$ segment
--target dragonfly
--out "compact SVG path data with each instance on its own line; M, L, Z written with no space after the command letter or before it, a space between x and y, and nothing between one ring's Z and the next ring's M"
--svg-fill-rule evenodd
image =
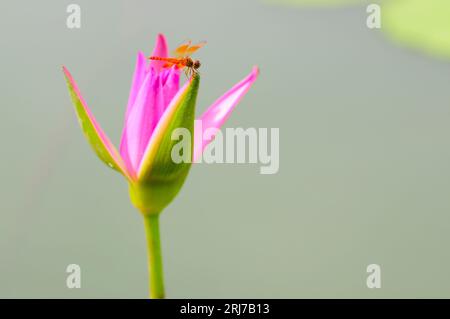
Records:
M191 41L187 41L176 48L172 55L175 57L168 57L150 56L149 58L150 60L163 61L165 62L162 68L170 68L174 66L178 69L184 69L185 73L188 78L192 76L197 74L201 64L199 60L193 60L190 56L207 43L204 41L193 45Z

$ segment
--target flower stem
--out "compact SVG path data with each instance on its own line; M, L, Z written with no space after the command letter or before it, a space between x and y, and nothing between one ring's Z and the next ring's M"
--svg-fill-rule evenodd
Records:
M149 294L150 298L155 299L163 299L165 296L164 289L163 274L163 270L161 248L160 240L159 223L159 214L149 214L144 216L144 222L146 234L148 255L149 288Z

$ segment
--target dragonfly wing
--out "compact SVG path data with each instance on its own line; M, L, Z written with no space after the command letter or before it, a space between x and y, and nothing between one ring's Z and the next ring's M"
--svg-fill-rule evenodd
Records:
M188 56L192 55L195 52L206 44L206 40L195 45L193 45L189 47L185 50L185 54Z
M191 41L188 41L182 44L174 50L173 55L178 58L181 58L187 56L186 52L189 48L191 45Z

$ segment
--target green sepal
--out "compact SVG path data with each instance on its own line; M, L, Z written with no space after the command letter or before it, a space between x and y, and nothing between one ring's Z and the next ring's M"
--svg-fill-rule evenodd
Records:
M121 173L130 180L131 179L125 168L125 166L117 150L95 121L87 106L84 102L78 89L71 75L65 67L63 70L67 84L68 90L75 109L79 124L86 139L98 157L108 166Z
M176 96L156 127L141 163L136 182L130 182L130 197L133 204L144 214L158 214L175 198L182 186L189 172L192 161L194 138L195 105L201 76L197 75L193 76L188 84L180 94ZM172 138L172 134L175 129L187 129L190 134L190 160L185 162L177 163L172 159L172 151L174 146L181 141Z

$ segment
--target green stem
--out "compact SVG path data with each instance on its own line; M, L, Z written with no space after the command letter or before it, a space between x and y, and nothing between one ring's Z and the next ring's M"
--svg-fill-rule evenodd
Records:
M163 299L165 296L164 289L163 274L163 270L161 248L160 240L159 223L159 214L149 214L144 216L144 222L146 234L148 255L149 288L149 292L150 298L155 299Z

